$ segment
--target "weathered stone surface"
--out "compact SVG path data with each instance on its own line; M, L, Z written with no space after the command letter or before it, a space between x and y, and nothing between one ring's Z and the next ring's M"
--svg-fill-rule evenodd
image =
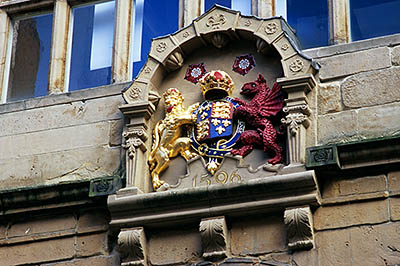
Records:
M149 258L151 265L179 265L197 258L201 256L201 242L200 235L197 228L189 229L184 229L183 226L181 230L171 230L159 232L154 232L154 235L148 236L149 254Z
M286 229L283 220L283 213L281 216L277 215L265 215L267 216L248 219L244 219L232 221L231 234L231 245L232 255L253 255L274 252L281 252L287 250Z
M351 265L351 256L350 239L350 235L349 230L330 230L316 233L316 242L318 257L318 261L317 265L331 266L344 265Z
M388 175L388 181L389 191L392 192L399 192L400 190L400 171L396 171L394 172L389 172Z
M85 233L89 232L107 230L109 221L110 219L109 215L108 210L104 209L98 209L94 210L84 210L83 212L79 214L78 224L78 233Z
M358 123L359 127L358 130L361 137L366 138L374 138L379 137L396 135L400 133L400 103L393 103L380 106L365 108L360 109L358 115ZM398 87L399 93L400 97L400 87ZM399 79L399 85L400 83L400 77Z
M70 150L76 148L82 148L100 145L106 145L109 141L109 122L98 122L100 123L89 124L78 126L69 127L16 135L0 137L0 147L2 147L2 151L0 154L0 160L10 158L21 157L36 154L40 154L66 150Z
M392 60L392 64L396 66L400 66L400 46L397 46L393 48L391 52Z
M109 145L112 146L117 146L121 145L122 139L122 132L124 124L124 120L114 120L109 122L110 124L110 130Z
M113 264L113 257L109 256L99 256L97 257L92 257L81 259L76 259L66 262L60 262L47 264L43 264L40 266L89 266L87 265L94 266L115 266L115 264Z
M19 245L1 246L0 251L1 265L7 266L9 265L32 264L43 262L58 261L58 260L69 259L74 256L75 248L75 240L73 236L68 238L61 238L52 240L23 243L23 245Z
M313 248L315 249L304 251L297 251L293 253L292 258L292 265L303 266L319 266L318 262L317 249Z
M341 111L340 96L339 83L332 83L324 85L320 85L318 89L318 114L324 114L332 112L336 112Z
M390 205L390 215L391 220L398 221L400 220L400 198L396 197L393 197L389 199Z
M352 265L374 266L379 265L398 265L400 262L400 258L399 254L400 250L400 223L390 223L381 225L356 227L350 229L351 244L352 260Z
M13 224L8 228L7 233L8 238L20 237L24 237L26 239L37 239L41 235L48 235L51 233L61 233L67 231L73 233L76 226L76 221L73 215L69 215L53 217L39 217L34 220L30 221L26 219L24 221L20 221Z
M105 231L104 233L87 235L78 235L77 240L76 251L76 255L79 257L84 257L98 255L103 255L107 254L107 234Z
M357 136L358 120L356 111L346 111L338 113L325 115L318 117L318 144L325 144L335 142L344 142L349 141L356 138Z
M346 79L341 85L341 90L344 108L358 108L395 102L400 100L400 89L398 85L400 82L400 68L395 67L388 69L380 70L357 74Z
M390 49L386 47L377 48L346 54L328 57L319 59L318 62L321 66L321 68L319 72L321 80L325 80L345 76L364 71L368 71L378 69L386 68L391 66L390 53Z
M101 147L90 147L86 148L42 154L4 160L0 160L0 181L0 188L7 188L25 186L32 186L41 183L51 184L66 181L89 179L112 174L120 166L120 149L117 147L113 148Z
M387 200L381 200L377 201L362 202L353 204L321 207L317 209L314 215L314 228L318 230L347 227L352 225L380 223L388 221L388 204Z
M380 175L378 176L362 177L360 178L352 179L330 178L325 180L323 190L322 192L323 198L339 197L351 195L362 194L381 191L386 191L386 180L384 175Z

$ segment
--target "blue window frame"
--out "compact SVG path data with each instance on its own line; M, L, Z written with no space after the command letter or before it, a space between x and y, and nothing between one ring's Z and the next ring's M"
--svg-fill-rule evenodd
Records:
M134 0L134 5L133 16L134 20L133 31L132 59L133 63L133 78L136 77L142 67L147 59L147 56L150 50L151 42L153 38L173 33L178 30L179 8L179 0Z
M107 2L94 4L88 6L78 7L73 9L73 30L71 54L69 80L69 91L77 90L104 85L111 83L111 69L114 23L115 0Z
M10 64L10 69L8 81L8 93L7 100L10 101L42 96L47 95L47 87L49 67L49 63L51 40L53 14L45 14L13 21L13 35L14 43L12 49Z
M275 0L276 6L276 14L285 18L291 27L295 29L303 49L324 46L329 45L328 6L328 0Z
M238 10L244 15L251 15L251 0L205 0L204 3L205 4L204 9L206 11L208 10L216 4L233 9L234 10Z
M351 36L353 41L376 37L386 35L397 33L400 33L400 20L399 16L400 4L400 0L350 0L350 12Z

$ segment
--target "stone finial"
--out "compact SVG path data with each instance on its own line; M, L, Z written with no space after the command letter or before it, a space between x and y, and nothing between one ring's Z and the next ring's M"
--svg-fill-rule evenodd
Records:
M144 233L144 229L141 227L137 227L139 228L122 229L118 236L118 249L121 254L122 260L121 266L130 265L147 265L146 260L146 253L147 255L146 246L146 238Z
M314 241L313 224L311 211L309 206L306 207L294 208L289 208L285 210L284 217L284 222L287 227L288 243L288 249L293 250L310 249L314 247Z
M228 238L227 234L228 232L225 219L224 217L215 217L213 218L203 219L201 220L199 229L201 237L202 243L203 253L203 257L207 259L211 259L224 258L228 256Z

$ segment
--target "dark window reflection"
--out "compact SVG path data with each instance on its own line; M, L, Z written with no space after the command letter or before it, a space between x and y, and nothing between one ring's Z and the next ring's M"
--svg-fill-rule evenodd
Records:
M287 18L289 25L295 29L303 49L329 45L328 11L328 4L326 0L287 0Z
M351 36L353 41L397 33L400 33L400 20L399 16L400 4L400 0L351 0L350 3Z
M13 27L12 52L10 64L10 68L8 90L8 101L23 99L34 97L43 96L47 93L48 72L51 40L52 22L53 17L52 13L14 21Z
M69 91L71 91L104 85L111 83L111 66L112 54L115 1L113 1L75 8L73 10L73 31L71 57L70 66Z
M147 56L150 50L151 42L153 38L173 33L178 29L179 7L179 0L134 0L134 16L133 39L133 78L137 75L147 59Z

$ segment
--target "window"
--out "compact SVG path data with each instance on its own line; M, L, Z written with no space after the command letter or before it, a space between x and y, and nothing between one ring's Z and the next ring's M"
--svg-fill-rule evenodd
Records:
M133 65L133 78L137 75L147 59L147 55L150 50L151 41L153 38L169 34L178 30L179 10L179 0L134 0L134 5L133 16L134 20L133 31L132 57Z
M204 10L206 11L208 10L216 4L236 10L240 11L242 15L251 15L251 0L204 0Z
M51 37L53 14L45 14L26 18L13 20L12 48L8 81L8 87L7 100L11 101L46 95L47 91Z
M400 0L350 0L350 11L351 37L353 41L376 37L386 35L397 33L400 33L400 20L398 16L400 8Z
M69 86L69 91L72 91L87 88L110 84L111 82L111 69L114 25L114 17L115 1L94 4L86 6L73 8L73 30L71 54L70 65Z
M291 27L295 28L298 39L299 39L303 49L329 45L328 9L328 4L327 0L276 0L276 14L285 18Z

